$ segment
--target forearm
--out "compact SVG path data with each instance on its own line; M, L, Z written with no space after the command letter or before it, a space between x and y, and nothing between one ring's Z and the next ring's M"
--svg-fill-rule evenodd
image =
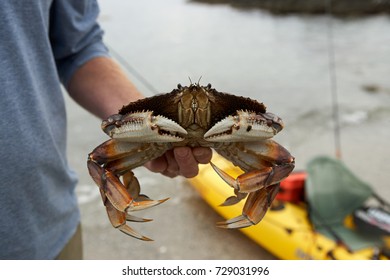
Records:
M130 102L144 97L136 88L126 76L124 72L120 67L113 59L105 57L99 57L91 60L86 63L76 71L70 81L67 89L71 97L79 104L90 112L102 119L108 117L109 115L117 113L120 108Z

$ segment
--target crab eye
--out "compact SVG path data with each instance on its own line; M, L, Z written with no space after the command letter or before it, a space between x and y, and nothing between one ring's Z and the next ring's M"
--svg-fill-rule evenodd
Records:
M209 82L207 86L206 85L207 90L209 90L213 87L212 86Z
M178 89L181 90L183 88L181 84L179 83L177 86Z

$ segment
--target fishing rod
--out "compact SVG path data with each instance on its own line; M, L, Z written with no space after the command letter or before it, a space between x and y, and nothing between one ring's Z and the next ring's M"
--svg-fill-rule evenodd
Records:
M334 143L335 155L337 159L341 159L341 147L340 124L339 117L338 94L338 90L337 69L335 52L334 41L333 15L332 14L333 11L332 0L325 0L327 23L327 47L330 90L334 134ZM320 223L311 229L314 230L322 227L336 242L335 248L331 248L327 253L328 257L334 258L333 254L333 250L339 246L344 247L348 252L352 252L348 245L332 227L332 225L328 224L318 212L315 208L315 205L308 205L307 217L310 221L314 215Z
M150 91L154 94L158 94L159 92L144 76L131 65L130 64L124 57L111 46L109 44L105 43L105 45L109 48L110 52L126 70L136 78Z
M333 9L332 0L326 0L327 22L327 27L328 57L330 89L331 95L332 109L332 113L334 129L334 139L335 155L337 159L341 159L341 146L340 123L339 113L338 92L337 67L336 62L334 42L334 33L332 13Z

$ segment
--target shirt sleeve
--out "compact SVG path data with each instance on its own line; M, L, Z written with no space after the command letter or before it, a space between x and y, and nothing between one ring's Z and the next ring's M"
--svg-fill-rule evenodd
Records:
M108 51L102 40L103 36L103 31L97 22L97 18L99 14L99 8L96 0L54 0L51 7L50 14L50 25L49 32L50 40L60 79L66 88L75 71L82 65L92 58L102 56L108 56Z

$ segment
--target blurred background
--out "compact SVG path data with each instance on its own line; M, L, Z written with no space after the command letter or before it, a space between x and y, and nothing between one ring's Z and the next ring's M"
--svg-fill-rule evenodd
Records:
M310 159L318 155L335 156L329 57L329 45L333 46L336 65L334 69L337 79L341 132L341 151L343 161L358 177L367 182L382 196L390 201L390 166L388 162L390 155L390 57L390 17L386 14L375 14L360 16L338 16L331 18L325 14L274 14L256 7L242 5L238 7L225 1L211 6L208 1L160 0L100 0L101 15L99 21L105 32L105 42L118 55L119 63L125 61L132 67L127 69L130 78L145 95L150 96L158 92L170 92L177 84L188 85L191 80L205 85L211 83L217 90L250 97L265 103L269 111L277 114L284 120L286 127L275 139L296 157L296 170L303 170ZM158 207L142 211L140 216L154 219L152 223L135 224L136 230L154 239L154 242L142 242L127 236L112 228L108 220L96 186L90 178L86 166L87 153L108 138L100 129L100 120L87 113L68 98L69 137L68 142L69 161L81 178L77 189L82 217L85 259L271 259L275 258L238 231L223 230L215 227L215 222L223 220L201 198L184 178L169 179L141 168L135 169L144 193L155 199L172 198ZM139 74L153 86L148 86L139 78Z

